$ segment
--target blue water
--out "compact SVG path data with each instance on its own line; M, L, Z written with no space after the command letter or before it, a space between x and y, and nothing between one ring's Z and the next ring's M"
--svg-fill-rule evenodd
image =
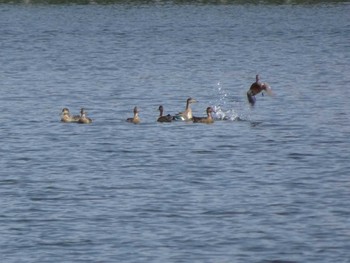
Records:
M326 262L350 262L350 161L348 84L350 80L350 6L347 2L334 4L221 4L123 4L97 5L0 4L0 120L0 248L1 262ZM191 106L195 116L204 116L206 107L211 106L217 110L215 123L210 125L179 122L157 123L158 105L164 105L166 115L184 110L186 99L191 96L199 101ZM257 74L271 86L275 97L258 95L255 107L248 106L246 92ZM83 106L93 120L91 126L60 122L60 111L66 106L76 115ZM137 126L124 121L130 117L134 106L139 106L141 123ZM224 116L229 120L218 120Z

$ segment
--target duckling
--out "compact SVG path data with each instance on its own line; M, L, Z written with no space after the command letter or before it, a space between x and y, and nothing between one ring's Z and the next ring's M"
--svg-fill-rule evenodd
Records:
M163 116L163 113L164 109L162 105L160 105L158 110L160 111L160 114L157 120L159 122L172 122L173 118L170 114L169 114L165 116Z
M78 123L87 124L92 123L92 119L87 117L87 115L86 117L87 112L85 112L84 108L81 108L80 115L80 119L79 117Z
M130 122L136 124L140 122L140 119L138 115L139 112L137 107L135 105L133 112L134 112L134 116L131 118L127 118L127 120L125 121Z
M69 109L67 108L63 108L61 114L61 121L64 122L78 122L78 121L80 117L79 115L72 116L70 113Z
M192 110L190 106L190 104L197 102L196 100L190 97L191 98L188 98L186 102L186 106L185 111L181 112L174 116L174 118L175 120L190 121L193 119Z
M196 123L208 123L206 124L212 123L214 122L214 118L213 120L211 113L213 112L213 109L211 107L207 107L206 111L207 113L207 117L193 117L193 122Z

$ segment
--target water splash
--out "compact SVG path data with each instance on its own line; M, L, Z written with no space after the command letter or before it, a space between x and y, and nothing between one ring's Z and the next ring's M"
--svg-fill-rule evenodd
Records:
M233 121L241 119L240 118L238 114L234 109L224 110L220 107L222 106L214 106L213 108L215 113L214 113L213 117L218 120L229 120Z
M242 102L235 100L231 94L225 90L221 82L219 81L215 86L215 87L213 98L218 98L210 103L213 105L214 112L213 115L214 119L219 120L226 120L233 121L244 120L248 119L246 113L245 115L243 109Z

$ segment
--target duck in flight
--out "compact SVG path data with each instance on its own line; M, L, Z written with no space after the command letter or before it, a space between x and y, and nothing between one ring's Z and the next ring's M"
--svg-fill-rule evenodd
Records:
M272 95L272 91L270 87L267 83L260 82L259 77L259 75L256 75L256 80L250 87L247 93L248 102L253 106L255 104L256 100L255 95L259 94L260 92L265 91L268 95Z

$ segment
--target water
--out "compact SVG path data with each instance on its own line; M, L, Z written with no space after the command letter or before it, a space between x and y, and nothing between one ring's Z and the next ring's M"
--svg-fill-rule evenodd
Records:
M350 7L348 3L326 4L222 4L119 4L104 5L0 4L0 95L1 101L0 176L0 252L3 262L350 262L350 205L349 123L350 107L347 99L350 67ZM156 123L158 105L163 104L167 115L183 110L190 95L199 101L191 107L196 116L204 115L207 106L216 107L218 116L229 118L208 125L178 122L166 124ZM275 96L258 96L255 108L247 106L246 92L257 74L272 86ZM94 121L91 125L65 124L60 122L59 114L63 107L68 107L76 115L83 106ZM124 122L136 104L140 109L141 125L135 125Z

